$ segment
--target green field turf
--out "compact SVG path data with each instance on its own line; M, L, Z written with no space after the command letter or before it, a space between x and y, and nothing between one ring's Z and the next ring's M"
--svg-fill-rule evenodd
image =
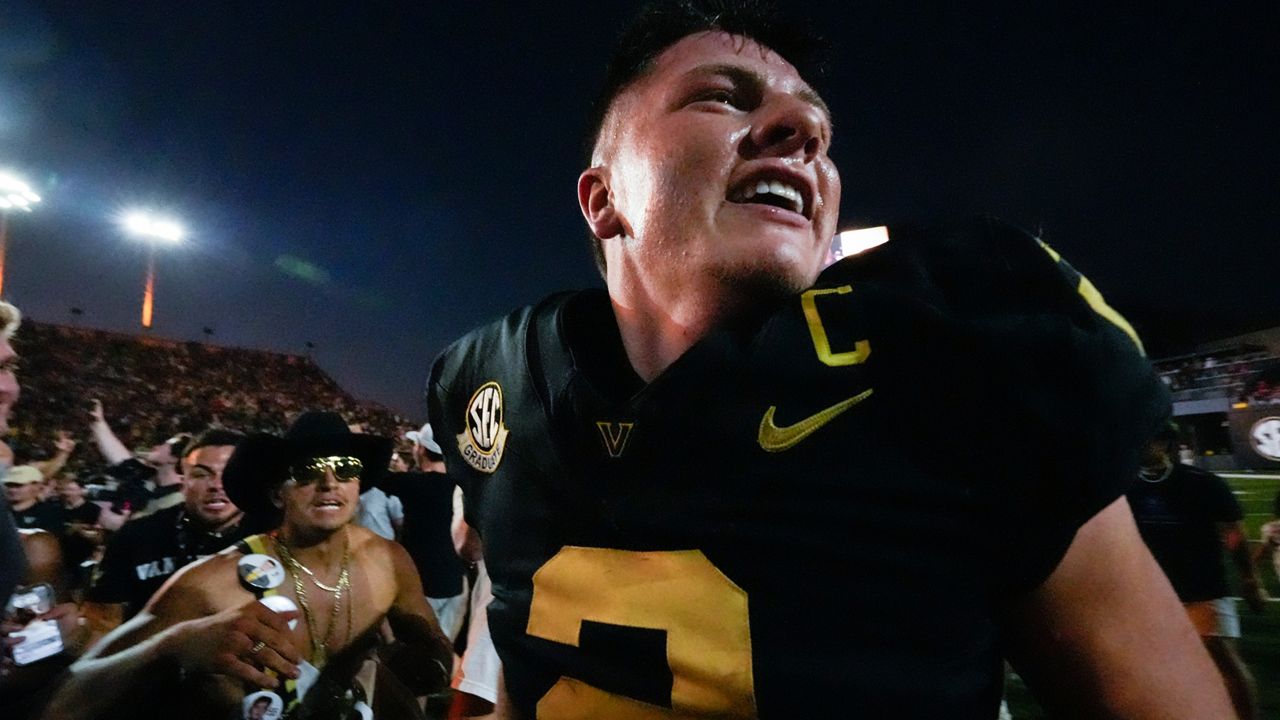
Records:
M1256 679L1259 690L1262 719L1280 720L1280 601L1271 601L1262 614L1254 614L1241 603L1240 610L1242 633L1240 649ZM1271 512L1273 500L1280 488L1280 475L1273 474L1257 476L1244 473L1222 473L1232 487L1244 510L1246 530L1251 541L1258 541L1260 525L1273 518ZM1028 720L1046 717L1017 677L1011 680L1006 694L1014 717L1018 720ZM1259 569L1268 594L1280 600L1280 584L1269 561L1263 561ZM1233 570L1229 575L1234 586L1236 579Z

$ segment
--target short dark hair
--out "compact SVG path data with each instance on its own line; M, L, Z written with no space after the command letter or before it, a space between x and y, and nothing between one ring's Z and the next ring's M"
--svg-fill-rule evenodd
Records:
M828 46L814 28L794 12L783 12L770 0L656 0L645 5L624 28L616 43L606 68L605 80L591 108L584 151L586 166L590 166L608 111L617 97L650 69L654 60L666 49L685 37L702 32L717 31L749 38L785 58L816 91L826 71ZM589 231L590 246L598 268L604 276L605 262L601 241Z
M217 428L208 428L191 439L186 448L182 458L203 447L216 446L236 446L245 438L244 434L234 430L219 427Z

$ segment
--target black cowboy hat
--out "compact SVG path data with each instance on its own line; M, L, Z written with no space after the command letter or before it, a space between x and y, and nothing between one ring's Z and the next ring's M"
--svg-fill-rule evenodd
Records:
M279 512L271 501L270 490L288 479L292 464L314 457L349 456L358 458L363 466L359 487L363 494L388 469L394 442L388 438L351 432L345 421L336 412L308 411L299 416L282 437L265 433L253 434L241 441L228 461L223 473L223 488L230 500L249 515L270 516Z

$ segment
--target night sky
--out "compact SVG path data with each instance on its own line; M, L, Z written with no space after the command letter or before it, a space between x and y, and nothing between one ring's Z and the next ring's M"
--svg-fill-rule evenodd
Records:
M122 233L114 218L130 206L169 211L193 233L189 243L160 253L154 334L199 339L209 326L215 342L307 353L351 391L421 417L421 387L432 356L465 330L558 289L598 284L574 195L586 109L603 73L603 57L632 3L303 3L46 2L0 1L0 166L25 174L45 200L34 214L12 218L4 295L38 320L137 332L146 252ZM838 45L825 96L836 117L835 157L843 174L842 226L931 221L986 211L1040 232L1134 321L1156 354L1176 352L1187 344L1280 323L1280 3L1147 3L1141 12L1105 4L1046 10L1037 3L956 3L951 10L907 2L799 2Z

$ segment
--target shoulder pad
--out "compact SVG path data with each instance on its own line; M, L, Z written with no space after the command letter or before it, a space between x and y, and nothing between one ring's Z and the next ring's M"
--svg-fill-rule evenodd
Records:
M1093 284L1040 239L1023 230L992 217L985 216L929 228L896 226L889 229L890 242L864 254L851 257L832 265L818 278L818 286L832 286L850 283L873 283L907 294L957 322L1002 325L1023 325L1022 329L1033 332L1046 326L1022 321L1050 316L1068 322L1073 329L1130 343L1141 355L1144 351L1139 337L1127 320L1107 304Z

